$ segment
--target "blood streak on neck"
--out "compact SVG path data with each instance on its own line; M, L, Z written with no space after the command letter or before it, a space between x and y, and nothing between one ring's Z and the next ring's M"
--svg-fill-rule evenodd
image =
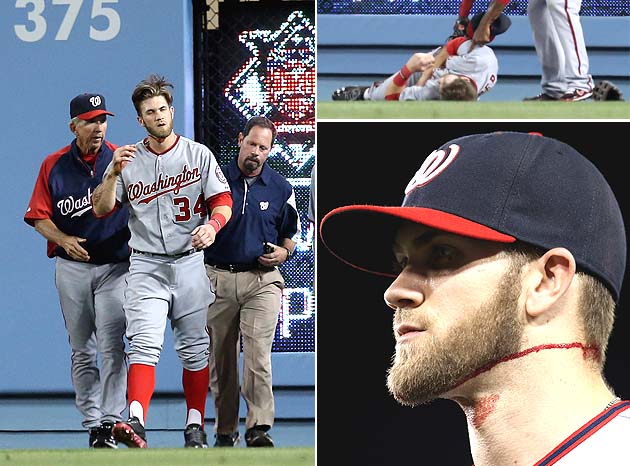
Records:
M494 412L499 397L498 393L480 398L474 405L472 409L471 418L471 422L475 428L479 429L491 413Z
M595 345L591 345L587 346L579 342L572 342L574 343L551 344L543 344L526 349L491 362L483 366L464 378L453 387L457 387L481 374L490 370L501 363L516 359L535 353L546 350L557 349L572 349L576 348L582 350L583 357L585 360L590 358L596 360L600 360L600 348Z

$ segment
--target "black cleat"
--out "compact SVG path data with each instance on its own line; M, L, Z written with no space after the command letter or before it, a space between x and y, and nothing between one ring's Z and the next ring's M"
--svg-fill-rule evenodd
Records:
M332 96L332 100L337 101L355 101L364 100L364 93L368 88L368 86L346 86L338 89L333 92Z
M114 425L113 430L113 434L116 440L130 448L147 448L146 436L145 429L142 425L137 417L133 417L125 422L119 422Z
M215 434L215 442L214 447L234 447L239 443L240 437L239 432L235 432L231 434Z
M111 448L115 449L118 448L118 444L116 440L113 435L112 431L114 424L110 422L103 422L100 426L90 429L90 448Z
M273 441L270 435L268 434L269 426L264 426L255 426L247 430L245 436L246 443L247 447L274 447Z
M198 424L189 424L184 431L185 445L186 448L208 448L207 440L207 436L205 432L202 427Z
M541 93L537 95L532 97L527 97L522 100L524 101L556 101L561 100L561 99L553 97L545 93Z
M96 427L91 427L89 430L89 447L92 448L97 440L98 430L99 432L99 428L98 426Z

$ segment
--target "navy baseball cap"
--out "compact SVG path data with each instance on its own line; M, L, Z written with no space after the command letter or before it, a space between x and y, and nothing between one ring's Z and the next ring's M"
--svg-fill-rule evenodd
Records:
M75 117L84 120L89 120L103 114L114 116L112 112L107 111L104 96L100 94L88 93L83 93L73 98L70 103L70 115L71 119Z
M498 35L502 34L508 30L511 25L511 19L505 14L501 13L493 22L490 27L491 41ZM466 34L469 38L472 38L474 33L486 11L480 11L473 16L470 20L467 27Z
M396 230L404 220L464 236L503 243L521 241L546 249L563 247L571 251L579 267L601 280L610 290L614 299L618 301L625 270L626 254L626 238L623 218L616 198L604 176L590 161L570 146L555 139L530 133L508 132L466 135L452 140L432 152L424 161L405 189L405 196L401 206L352 205L336 208L323 217L320 226L320 236L324 245L340 260L360 270L394 278L392 246ZM366 251L365 242L353 242L348 239L349 231L369 232L373 247Z

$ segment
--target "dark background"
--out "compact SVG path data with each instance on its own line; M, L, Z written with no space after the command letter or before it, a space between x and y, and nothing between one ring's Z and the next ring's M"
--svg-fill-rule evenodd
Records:
M388 466L411 460L416 465L457 466L473 464L469 451L466 420L458 405L450 401L438 400L424 406L413 408L399 406L388 393L385 385L386 375L394 349L391 321L393 315L383 302L383 294L391 280L357 271L335 259L320 242L317 251L317 287L318 303L317 344L317 464ZM570 144L594 162L605 176L615 192L625 217L626 232L630 221L627 175L620 166L620 159L628 152L622 137L630 132L630 123L596 122L479 122L475 123L407 122L376 122L334 123L318 122L318 190L317 207L319 220L332 209L342 205L368 203L387 205L400 205L405 187L430 152L449 140L467 134L491 132L497 130L538 132ZM604 375L621 398L630 399L630 372L626 361L630 352L630 273L626 277L609 346ZM368 254L371 246L370 231L350 231L346 240L363 243ZM558 173L558 182L562 183L562 173Z

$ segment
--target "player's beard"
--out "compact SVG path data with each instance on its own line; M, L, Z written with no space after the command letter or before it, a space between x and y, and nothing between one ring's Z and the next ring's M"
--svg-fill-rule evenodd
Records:
M438 336L426 332L419 341L411 341L397 346L396 353L392 367L388 370L387 385L390 392L401 405L416 406L432 400L454 388L473 372L489 363L519 351L524 325L518 320L517 309L520 290L520 268L511 267L505 274L497 291L487 302L473 308L461 309L470 316L448 330L446 335Z
M152 136L157 139L164 139L169 136L172 132L173 128L173 124L172 121L163 126L156 126L158 125L152 127L146 126L147 132Z

